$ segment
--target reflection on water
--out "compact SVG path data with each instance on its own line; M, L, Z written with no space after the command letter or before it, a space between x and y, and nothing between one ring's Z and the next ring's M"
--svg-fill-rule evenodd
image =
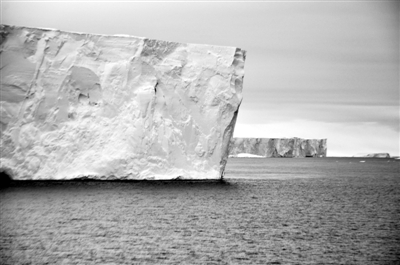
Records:
M226 172L226 182L210 181L180 181L104 182L100 181L38 182L18 182L5 189L0 190L0 264L228 264L328 264L394 264L400 253L400 193L399 160L366 159L364 164L355 159L328 158L324 159L230 159Z

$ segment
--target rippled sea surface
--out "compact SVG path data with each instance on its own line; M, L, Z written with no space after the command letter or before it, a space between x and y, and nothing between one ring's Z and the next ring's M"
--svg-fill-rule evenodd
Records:
M235 158L229 160L225 176L226 182L198 182L182 181L160 182L18 182L0 191L0 264L400 264L400 161L391 159L328 158L314 159L267 159Z

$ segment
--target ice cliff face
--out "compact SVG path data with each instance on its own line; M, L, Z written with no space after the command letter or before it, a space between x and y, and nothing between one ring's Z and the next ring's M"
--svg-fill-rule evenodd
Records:
M277 139L271 138L234 138L231 140L230 151L230 156L235 157L245 156L245 154L255 155L261 157L326 157L327 149L327 139L312 139L290 138Z
M84 177L106 179L219 179L223 173L228 156L228 148L233 132L240 103L244 70L245 52L239 48L177 43L130 36L108 36L65 32L56 30L17 27L2 25L1 30L1 149L0 170L8 172L15 179L68 179Z

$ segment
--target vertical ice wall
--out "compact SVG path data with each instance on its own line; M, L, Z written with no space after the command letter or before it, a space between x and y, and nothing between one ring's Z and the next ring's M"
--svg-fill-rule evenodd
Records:
M230 153L231 156L236 156L240 154L249 154L264 157L326 157L327 149L327 139L303 139L294 137L296 138L234 138L231 140Z
M228 149L240 103L244 71L245 52L239 48L177 43L130 36L111 36L75 33L44 29L7 26L3 25L1 29L1 147L0 170L5 170L15 179L67 179L85 177L104 179L171 179L179 177L185 179L219 179L223 173L228 155Z

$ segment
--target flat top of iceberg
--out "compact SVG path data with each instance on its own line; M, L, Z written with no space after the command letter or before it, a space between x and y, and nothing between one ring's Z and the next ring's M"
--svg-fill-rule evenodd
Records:
M110 37L125 38L133 38L146 40L147 39L154 40L158 40L167 42L180 44L197 45L210 46L215 47L234 48L238 48L238 47L231 46L215 45L210 44L192 43L187 43L172 41L158 39L138 36L126 34L109 34L93 33L74 31L69 31L52 28L38 27L21 26L13 25L2 24L1 27L10 27L18 29L24 29L22 28L32 29L36 29L46 31L55 31L65 33L84 35L89 35ZM240 49L242 50L244 49L239 48Z
M241 158L245 157L254 158L266 158L263 156L257 155L246 153L240 153L235 156L237 157L241 157Z

